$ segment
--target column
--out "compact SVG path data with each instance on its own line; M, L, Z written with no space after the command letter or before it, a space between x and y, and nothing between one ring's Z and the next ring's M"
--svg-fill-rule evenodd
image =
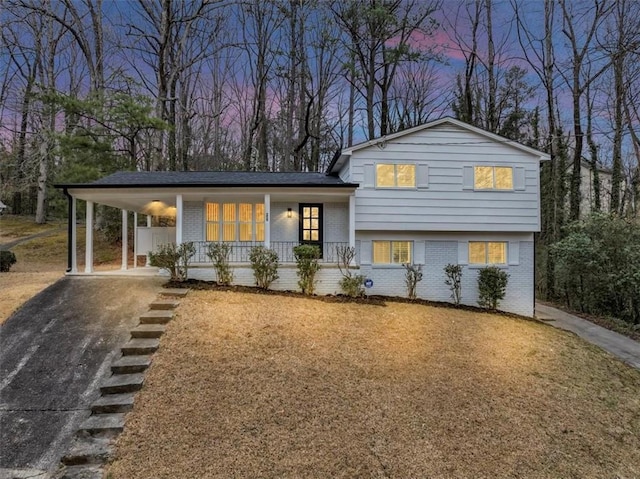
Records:
M78 273L77 262L77 207L76 198L72 196L72 206L71 217L68 219L71 223L71 273Z
M176 244L178 245L182 244L183 240L183 198L181 194L177 194L176 197Z
M134 269L137 268L137 244L138 240L137 237L138 219L137 212L134 211L134 223L133 221L134 228L133 233L133 237L134 245L133 243L134 251L134 260L133 265Z
M147 215L147 228L151 228L152 222L152 217L151 215ZM148 252L146 252L146 258L145 267L150 267L150 260Z
M86 224L85 259L85 273L93 273L93 238L94 206L94 202L90 201L86 201Z
M121 270L127 270L128 264L128 210L122 210L122 261Z
M270 194L265 194L264 197L265 224L264 227L264 244L265 248L270 248Z

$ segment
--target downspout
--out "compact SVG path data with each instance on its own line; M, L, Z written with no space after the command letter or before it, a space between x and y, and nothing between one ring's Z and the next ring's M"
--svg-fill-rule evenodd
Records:
M73 210L72 201L73 203L72 196L68 192L67 188L64 188L63 191L68 200L68 227L67 256L68 266L66 272L68 273L72 271L72 256L73 238L73 234L72 221L76 218L72 218Z

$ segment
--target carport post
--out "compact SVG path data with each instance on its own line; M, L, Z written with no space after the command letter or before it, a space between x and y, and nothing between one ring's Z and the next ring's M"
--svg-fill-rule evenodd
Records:
M147 218L147 228L151 228L152 224L152 217L151 215L147 215L146 220ZM148 250L145 254L146 259L145 266L146 267L150 267L150 259Z
M133 225L134 225L133 236L134 258L133 266L135 270L136 267L137 269L137 233L138 221L137 212L134 211L133 216L134 216L134 220Z
M77 204L76 199L73 195L71 198L71 214L69 220L71 223L71 273L78 273L77 262Z
M127 270L128 264L128 210L122 210L122 261L121 270Z
M270 248L270 194L265 194L264 197L265 224L264 235L264 248Z
M86 201L86 234L85 257L85 273L93 273L93 234L94 202L90 201Z
M178 245L182 244L183 240L183 199L182 194L177 194L176 197L176 244Z

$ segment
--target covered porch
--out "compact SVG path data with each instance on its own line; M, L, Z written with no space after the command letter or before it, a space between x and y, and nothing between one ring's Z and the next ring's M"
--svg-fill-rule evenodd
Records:
M100 274L152 274L158 270L150 267L148 252L157 250L162 244L192 242L197 250L192 262L195 267L205 268L212 263L206 254L209 243L224 242L232 245L230 263L238 266L249 265L249 251L255 246L263 246L275 250L282 265L296 263L292 248L302 243L311 243L320 246L321 262L327 264L337 263L337 248L341 246L355 246L355 198L353 189L339 188L202 188L169 188L93 187L68 185L64 190L69 204L68 261L67 274L94 274L94 231L96 205L104 205L119 209L121 213L122 258L120 269L111 272L101 271ZM78 268L77 210L80 201L85 202L86 244L83 271ZM158 226L156 218L168 219L168 225ZM134 242L130 246L130 235Z

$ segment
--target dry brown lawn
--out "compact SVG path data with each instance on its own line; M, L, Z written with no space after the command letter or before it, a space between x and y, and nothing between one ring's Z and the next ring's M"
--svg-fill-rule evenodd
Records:
M302 298L219 291L192 291L180 307L176 319L170 323L124 430L117 443L116 458L106 471L114 479L161 478L297 478L306 477L481 478L514 477L541 478L640 478L640 373L571 335L539 323L502 316L392 302L382 306L326 302Z

